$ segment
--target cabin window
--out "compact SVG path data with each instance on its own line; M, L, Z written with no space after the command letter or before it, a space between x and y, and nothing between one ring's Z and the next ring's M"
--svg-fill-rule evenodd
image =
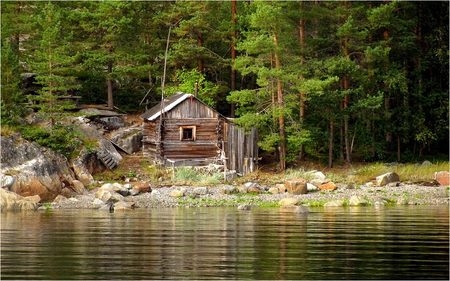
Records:
M196 137L195 138L196 132L196 127L194 126L181 126L180 129L180 140L183 141L194 141Z

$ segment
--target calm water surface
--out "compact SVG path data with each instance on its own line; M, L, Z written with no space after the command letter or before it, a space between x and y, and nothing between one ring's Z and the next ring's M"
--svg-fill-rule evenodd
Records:
M255 208L250 211L239 211L234 208L219 207L209 208L181 208L138 210L128 213L107 213L94 210L55 210L43 212L1 213L1 279L108 279L306 279L449 279L449 206L403 206L401 207L311 208L312 213L305 215L282 213L276 208Z

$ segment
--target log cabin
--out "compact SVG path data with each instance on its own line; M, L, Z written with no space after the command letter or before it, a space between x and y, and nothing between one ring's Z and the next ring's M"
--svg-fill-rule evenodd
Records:
M232 120L222 115L192 94L178 92L164 99L158 104L140 116L143 120L143 154L153 163L168 166L198 166L207 165L211 163L225 165L228 170L233 170L242 175L255 171L257 167L258 151L258 131L254 128L248 131L237 127Z

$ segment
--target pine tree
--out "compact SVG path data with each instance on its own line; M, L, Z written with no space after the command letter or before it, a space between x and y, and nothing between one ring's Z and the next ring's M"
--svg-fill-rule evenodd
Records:
M24 58L23 51L20 51L21 47L20 38L25 37L22 35L29 33L30 17L30 9L19 2L3 2L1 5L1 62L1 116L3 125L13 121L15 117L23 115L26 111L20 104L25 102L25 98L20 87L21 81L21 76L22 68L20 63Z
M38 84L42 85L42 89L38 91L38 95L32 95L28 98L38 103L36 105L40 113L50 118L52 127L56 118L60 118L62 113L66 110L74 108L74 104L59 98L67 93L68 90L75 90L78 86L73 77L66 75L67 68L71 67L73 56L69 53L70 49L70 34L66 34L62 29L61 14L59 7L49 2L40 8L37 15L36 28L40 31L34 40L37 46L30 61L30 67L32 71L38 74L36 78Z

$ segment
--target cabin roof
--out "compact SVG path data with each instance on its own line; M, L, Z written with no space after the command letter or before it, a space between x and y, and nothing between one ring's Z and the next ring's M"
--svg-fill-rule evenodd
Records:
M195 99L204 105L208 107L210 107L210 106L206 104L193 95L181 92L178 92L166 98L155 106L151 108L141 115L140 117L147 120L152 121L156 120L161 114L163 112L168 112L182 102L187 99L193 98ZM213 109L217 113L224 118L228 120L229 119L223 116L215 110Z

